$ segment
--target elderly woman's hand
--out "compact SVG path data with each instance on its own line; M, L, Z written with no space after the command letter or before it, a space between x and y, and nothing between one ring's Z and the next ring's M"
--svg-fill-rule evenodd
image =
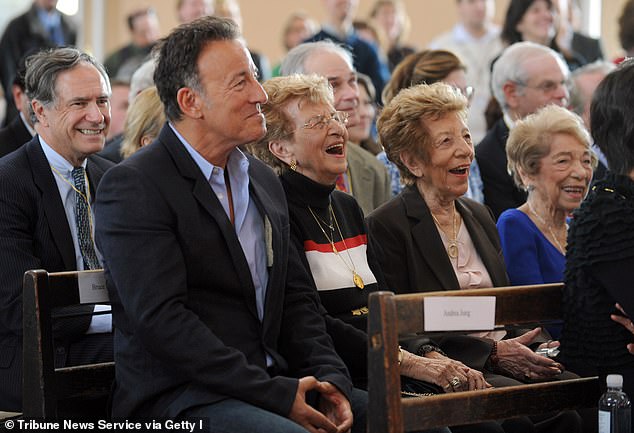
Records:
M481 372L474 370L459 362L446 357L436 352L427 353L426 357L421 357L403 350L403 358L401 364L401 374L408 377L433 383L443 388L444 392L452 392L481 389L492 387L484 378Z
M547 379L562 373L563 369L562 365L547 357L536 354L527 346L533 343L535 339L541 332L541 328L537 328L513 339L499 341L497 345L497 368L503 372L512 376L519 380L534 379Z
M618 310L622 312L624 316L614 314L610 316L612 320L620 324L627 329L630 333L634 334L634 324L622 307L617 303L615 305ZM630 343L626 346L629 353L634 355L634 343Z

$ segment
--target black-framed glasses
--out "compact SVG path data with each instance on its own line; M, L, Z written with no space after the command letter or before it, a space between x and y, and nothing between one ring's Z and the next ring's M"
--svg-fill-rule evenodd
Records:
M329 115L323 114L314 116L308 119L302 126L303 128L308 129L322 129L329 125L330 121L333 120L343 126L347 126L349 115L349 113L340 111L336 111Z

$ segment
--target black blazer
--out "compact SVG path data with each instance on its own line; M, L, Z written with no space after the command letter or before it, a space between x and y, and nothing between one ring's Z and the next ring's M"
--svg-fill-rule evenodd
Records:
M428 207L416 187L412 185L405 188L399 195L370 214L367 218L369 236L368 243L374 249L389 290L399 293L411 293L460 289L456 276ZM456 202L456 208L462 218L476 249L489 273L494 286L504 286L509 284L497 231L489 210L484 206L467 198L459 198ZM452 358L459 360L474 369L483 370L492 347L492 340L467 336L446 335L435 340L445 353Z
M407 187L396 197L376 210L367 217L369 235L369 243L376 252L380 266L389 289L397 293L412 293L459 289L459 284L454 271L428 207L417 188L413 185ZM509 284L497 230L489 210L484 206L464 197L456 200L456 209L460 214L478 253L489 273L494 286L504 286Z
M269 275L262 322L258 319L254 289L249 268L233 226L202 172L167 124L155 142L111 169L101 182L95 208L97 243L103 256L115 324L116 387L113 399L113 417L175 417L192 407L212 403L228 397L238 399L284 416L288 414L294 400L299 377L310 375L331 382L349 396L351 384L343 363L336 354L317 308L318 300L311 287L309 277L299 260L299 254L289 240L289 220L284 191L276 175L261 162L249 157L250 196L264 218L269 248ZM274 367L267 368L266 353L273 359Z
M503 118L500 118L487 133L485 137L476 147L476 158L478 163L483 184L484 202L491 210L496 220L503 211L510 208L517 208L525 202L527 197L526 192L518 188L507 170L506 143L509 134L509 130Z
M22 120L20 116L16 116L9 124L0 130L0 157L1 157L10 153L29 141L33 138Z
M30 269L45 269L51 272L76 270L75 252L67 219L49 163L36 136L29 142L16 151L0 160L0 297L0 378L2 389L0 396L0 410L21 410L22 352L22 281L24 272ZM65 340L75 340L84 334L90 324L90 317L79 320L73 320L70 326L56 327L56 336ZM112 164L98 157L90 156L87 163L87 169L92 195L104 172ZM89 353L86 359L92 359Z

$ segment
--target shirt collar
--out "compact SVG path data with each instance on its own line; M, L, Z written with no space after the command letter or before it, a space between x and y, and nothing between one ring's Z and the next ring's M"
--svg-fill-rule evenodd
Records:
M37 7L37 15L39 19L46 29L48 29L59 26L61 22L61 16L59 12L55 9L49 12L41 8Z
M67 160L61 155L46 143L44 139L40 136L38 136L42 149L52 169L57 171L65 177L70 178L72 177L71 173L75 167ZM84 160L81 165L85 170L87 163L87 159Z
M459 23L454 26L453 33L454 39L458 42L462 43L477 42L484 42L492 39L498 37L500 33L500 29L497 25L491 24L487 25L486 33L482 37L478 38L473 37L466 29L462 23Z
M214 172L215 165L206 160L198 151L194 149L172 124L170 121L168 124L177 137L191 156L204 175L205 179L209 180ZM227 167L232 176L240 177L247 176L248 178L248 172L249 162L246 156L237 148L231 152L227 161Z

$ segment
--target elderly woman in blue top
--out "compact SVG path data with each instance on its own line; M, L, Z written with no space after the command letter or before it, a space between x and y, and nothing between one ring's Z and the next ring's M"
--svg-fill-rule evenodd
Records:
M516 209L508 209L500 215L497 224L510 282L514 285L551 283L563 281L567 240L567 217L579 206L586 195L597 159L591 151L589 134L584 128L581 118L564 108L556 106L548 106L522 120L511 130L506 147L508 166L516 184L528 192L527 202Z

